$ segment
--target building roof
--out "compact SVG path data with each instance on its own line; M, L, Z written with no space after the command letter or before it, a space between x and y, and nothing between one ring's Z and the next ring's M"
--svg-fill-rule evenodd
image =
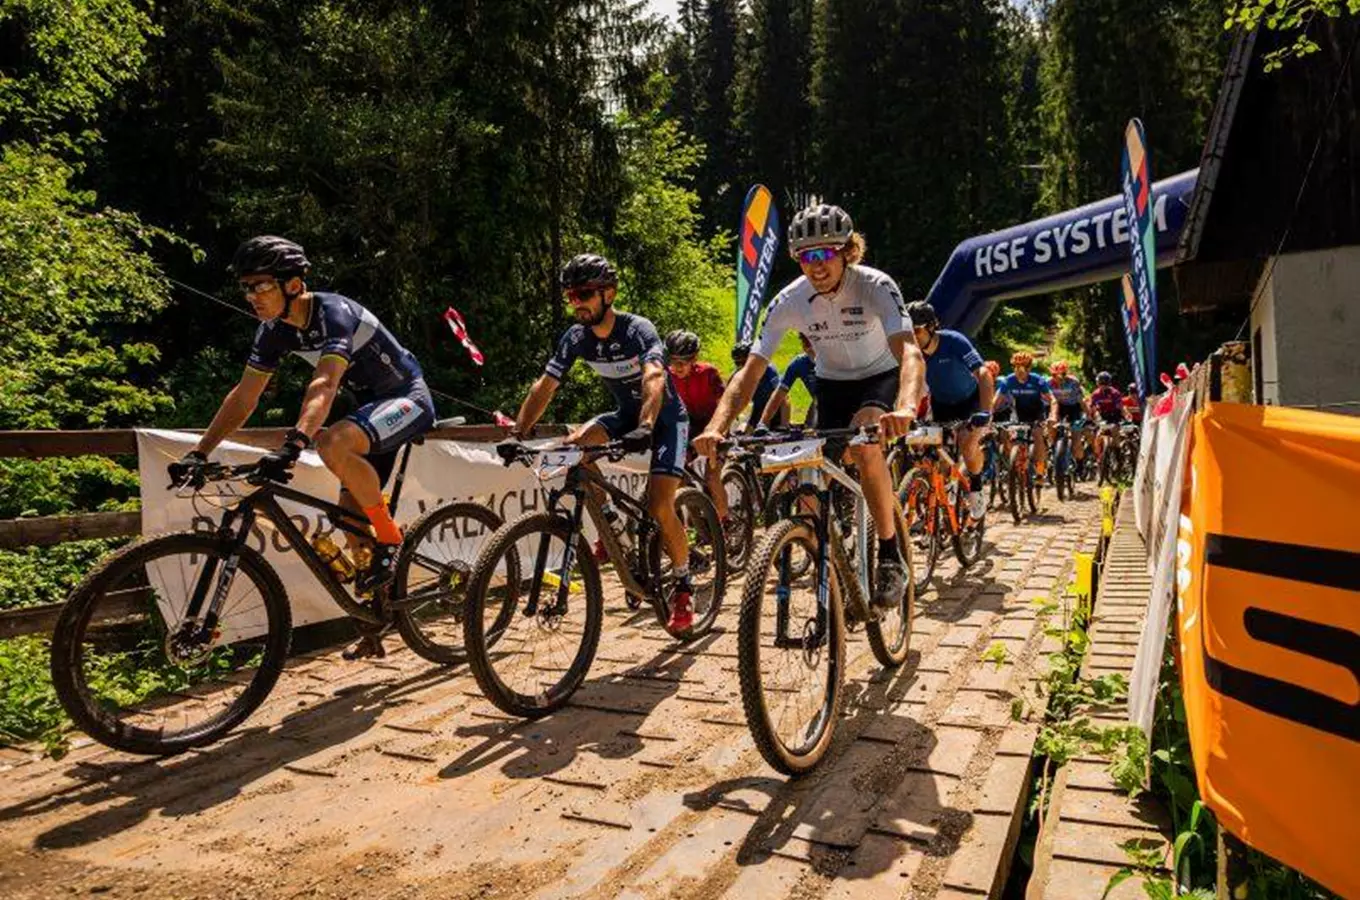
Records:
M1355 105L1360 92L1360 60L1355 59L1360 26L1353 17L1315 22L1311 34L1321 47L1317 53L1291 61L1275 72L1264 72L1263 56L1289 38L1267 31L1240 34L1229 56L1201 159L1199 183L1177 251L1176 279L1184 312L1248 304L1266 260L1274 254L1360 243L1360 116Z

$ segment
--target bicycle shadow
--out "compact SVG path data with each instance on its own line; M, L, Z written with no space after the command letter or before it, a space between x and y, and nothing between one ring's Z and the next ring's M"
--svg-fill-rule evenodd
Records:
M507 721L498 718L482 724L458 726L456 737L482 739L439 769L438 777L447 779L465 776L497 764L502 774L511 779L528 779L555 775L577 762L584 752L606 760L625 759L643 750L645 741L638 731L661 703L680 693L686 675L703 658L698 654L718 640L722 633L711 633L686 645L668 644L652 658L620 673L609 673L586 679L565 708L543 719Z
M850 879L866 879L892 868L911 853L952 853L949 843L939 841L947 824L952 833L959 819L971 822L971 813L952 807L941 786L952 787L956 781L933 774L927 762L939 746L935 733L912 717L913 706L900 702L917 680L916 661L885 678L847 682L846 710L851 714L841 719L832 748L813 774L798 780L770 774L724 780L683 796L686 807L702 811L716 807L754 817L735 855L739 866L757 865L776 854L805 860L818 872ZM858 852L847 867L847 855L861 847L870 833L888 839L874 842L872 852Z
M410 702L404 696L449 677L449 669L434 666L398 681L350 685L337 689L333 697L285 716L277 726L244 727L214 744L172 757L110 762L74 762L64 774L79 782L0 809L0 823L36 814L48 814L72 807L97 807L86 815L61 823L38 835L33 844L40 849L64 849L88 845L139 825L154 813L173 818L196 815L238 797L251 783L326 748L343 744L369 731L388 708Z

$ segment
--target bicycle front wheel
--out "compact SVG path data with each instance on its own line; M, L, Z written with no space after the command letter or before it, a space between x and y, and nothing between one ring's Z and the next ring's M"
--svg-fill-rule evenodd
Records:
M51 643L51 672L58 699L77 727L102 744L131 753L165 756L213 742L243 721L272 691L287 656L291 633L291 615L282 583L261 554L248 546L236 547L212 534L185 532L155 537L129 545L104 560L75 590L60 612ZM220 590L223 597L217 622L209 628L202 623L210 601ZM186 621L186 610L195 595L205 599L196 622Z
M812 770L830 748L841 700L845 638L841 591L834 566L827 565L826 606L820 609L817 565L818 542L813 530L806 522L786 519L771 527L753 556L744 587L738 625L738 672L745 717L756 745L767 763L785 775L800 776Z
M912 543L907 537L906 522L900 505L895 504L894 512L897 519L896 538L900 555L908 574L906 588L898 605L887 611L877 620L866 622L866 635L875 658L884 667L895 668L901 665L907 658L913 624L917 581L913 574L914 555ZM869 541L869 596L873 596L875 589L876 554L877 541ZM943 518L938 518L937 527L944 527ZM944 511L935 506L937 516ZM934 546L940 547L938 538Z
M436 507L418 518L407 531L397 566L394 596L398 603L412 603L399 608L394 618L398 631L411 649L425 659L443 665L455 665L467 659L463 641L463 622L468 578L480 547L503 523L496 513L481 504L459 502ZM492 629L496 634L505 628L505 621ZM511 607L503 606L502 615L508 619Z
M564 706L585 679L598 646L603 616L603 599L598 567L583 536L573 533L571 523L560 515L531 512L501 527L483 547L469 577L464 624L464 641L470 667L483 694L503 712L528 718L542 717ZM569 541L575 539L571 563L564 571L563 562Z
M932 501L933 490L929 477L919 469L913 469L908 473L899 490L899 500L905 513L909 538L916 566L914 570L914 589L919 593L928 587L938 561L940 524L936 506Z

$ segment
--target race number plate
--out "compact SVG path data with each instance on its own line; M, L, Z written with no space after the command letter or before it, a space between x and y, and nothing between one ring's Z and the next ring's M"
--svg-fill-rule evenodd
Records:
M819 466L823 459L824 439L809 439L770 445L763 449L761 457L761 471L766 473L782 471L787 469Z
M580 448L569 447L541 452L537 459L537 469L539 477L544 479L554 477L566 469L579 463L583 457L583 452Z
M904 437L908 446L916 447L937 446L943 444L943 427L936 425L926 425L915 428Z

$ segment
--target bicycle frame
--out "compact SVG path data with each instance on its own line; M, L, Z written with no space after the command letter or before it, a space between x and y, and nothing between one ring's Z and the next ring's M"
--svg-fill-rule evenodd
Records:
M824 457L818 465L794 467L793 471L806 480L795 488L795 504L797 496L810 493L818 500L817 514L792 512L792 517L810 520L817 539L818 611L810 646L819 649L824 643L828 633L830 610L830 591L829 566L835 564L844 577L847 610L860 622L875 619L865 597L868 584L868 536L870 521L867 504L859 484L835 463ZM828 478L851 492L856 500L856 568L852 571L844 552L844 540L833 505ZM789 615L787 594L782 594L777 601L775 645L782 649L805 648L809 643L804 636L788 635ZM789 577L790 561L787 549L780 561L780 580L786 583Z
M233 508L225 511L216 531L219 536L232 542L232 548L219 574L215 558L209 561L200 574L185 612L184 630L192 629L206 603L207 612L193 637L199 640L210 640L218 623L221 609L235 574L239 548L243 546L257 518L262 516L275 527L345 614L368 625L383 625L385 618L377 603L372 610L352 598L323 559L279 504L279 498L322 511L339 530L370 540L369 521L361 514L276 482L265 482ZM412 447L407 443L396 472L390 507L395 513ZM425 602L425 591L386 605L389 610Z
M639 597L647 597L654 593L642 584L629 567L626 553L604 516L602 507L590 486L599 487L638 525L637 544L644 581L651 581L654 574L648 571L649 562L644 552L656 527L645 505L605 480L599 473L582 463L574 466L568 471L564 485L550 492L547 506L549 513L558 513L563 499L571 495L576 502L570 513L562 512L571 520L573 536L579 534L584 511L588 511L625 591ZM538 590L547 561L548 540L546 535L540 539L531 591L530 610L537 610ZM568 578L575 551L574 540L568 544L561 567L558 604L565 604L568 587Z

